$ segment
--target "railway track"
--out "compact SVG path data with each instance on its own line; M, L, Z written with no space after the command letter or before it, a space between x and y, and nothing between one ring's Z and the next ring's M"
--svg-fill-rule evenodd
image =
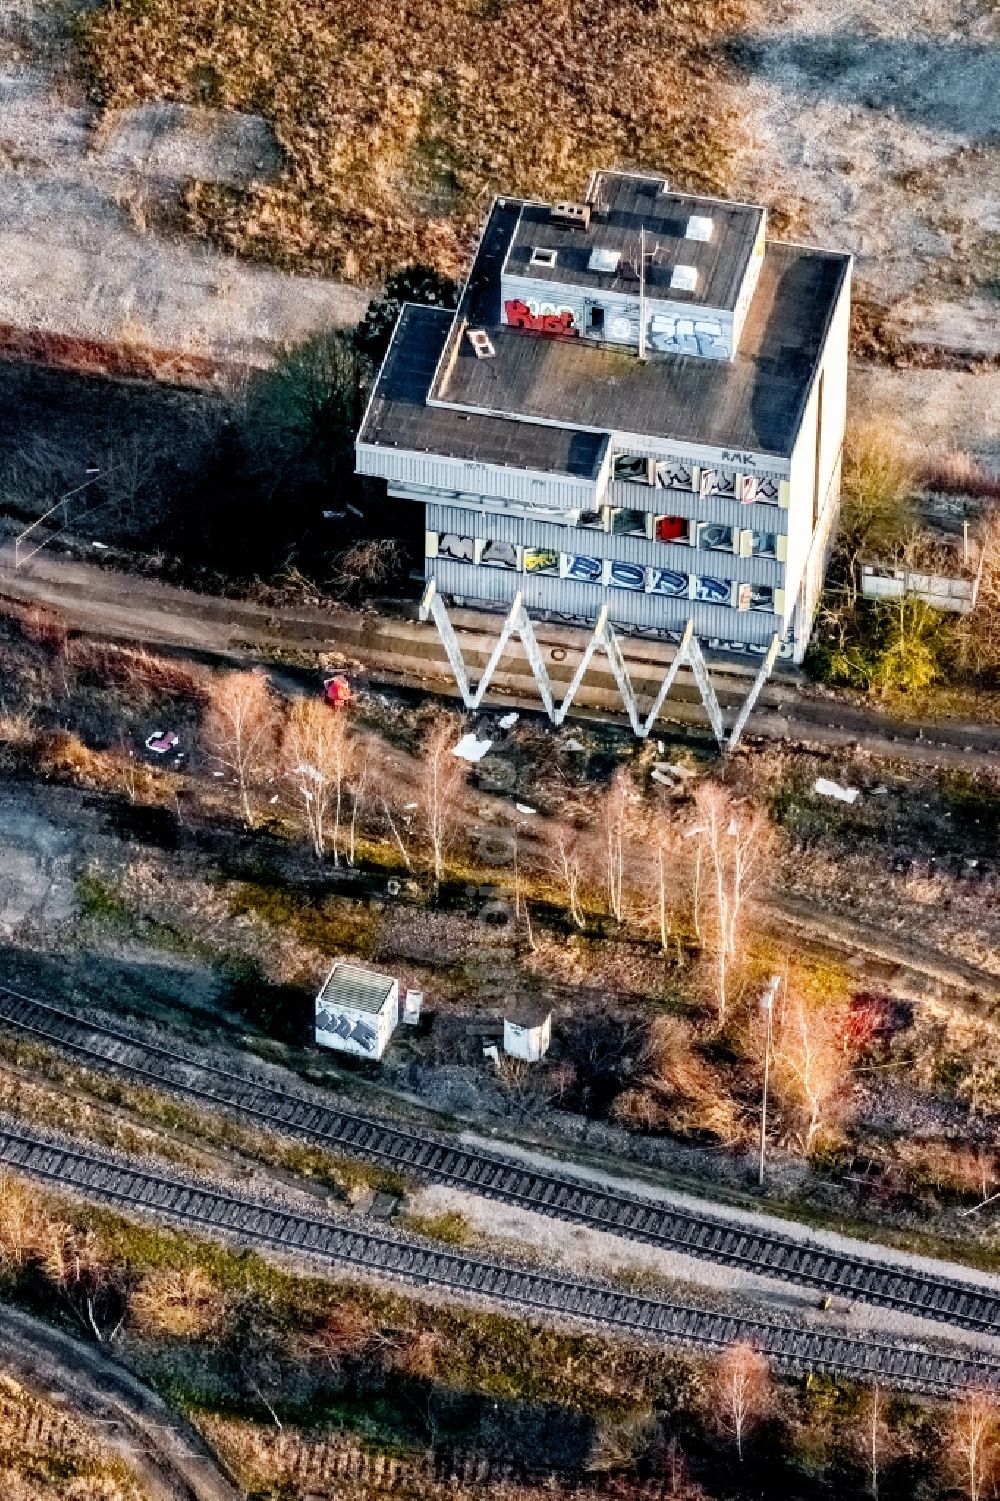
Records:
M584 1280L516 1266L328 1220L314 1219L289 1209L223 1191L177 1174L165 1175L112 1155L74 1148L61 1141L2 1123L0 1127L0 1165L33 1180L47 1182L101 1203L138 1211L185 1227L215 1233L246 1246L286 1252L470 1299L483 1299L532 1314L581 1322L612 1332L697 1348L722 1348L749 1341L787 1374L822 1372L929 1394L948 1395L976 1385L1000 1391L1000 1361L985 1355L966 1355L889 1341L768 1322L649 1297Z
M806 1239L725 1219L724 1214L663 1204L477 1148L463 1146L445 1136L278 1089L269 1082L183 1056L118 1029L102 1026L0 985L0 1022L95 1064L253 1120L269 1127L425 1181L440 1183L644 1243L817 1290L823 1294L857 1300L977 1332L1000 1335L1000 1290L859 1254L836 1251Z

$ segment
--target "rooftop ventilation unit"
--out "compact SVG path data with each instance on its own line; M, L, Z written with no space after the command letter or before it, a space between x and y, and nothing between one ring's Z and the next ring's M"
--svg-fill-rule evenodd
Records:
M713 221L710 216L692 215L688 220L685 232L685 239L707 242L711 240L713 231Z
M549 212L549 221L566 227L577 227L585 230L589 228L591 213L591 205L587 203L561 201L551 205Z
M671 290L681 290L689 292L695 291L697 284L697 271L695 267L679 264L673 267L671 275L670 286Z
M493 344L486 332L480 329L469 329L467 333L473 351L478 359L486 359L495 357L495 349Z
M599 247L592 250L588 263L588 270L598 272L612 274L618 271L621 255L620 251L608 248Z

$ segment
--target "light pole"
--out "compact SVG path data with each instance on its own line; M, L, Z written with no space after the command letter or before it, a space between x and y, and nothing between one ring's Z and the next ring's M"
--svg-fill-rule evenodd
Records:
M765 1017L766 1026L764 1072L760 1131L758 1183L761 1188L764 1182L767 1098L769 1079L769 1070L772 1042L774 1004L781 981L781 977L775 974L770 980L767 988L761 998L760 1005Z

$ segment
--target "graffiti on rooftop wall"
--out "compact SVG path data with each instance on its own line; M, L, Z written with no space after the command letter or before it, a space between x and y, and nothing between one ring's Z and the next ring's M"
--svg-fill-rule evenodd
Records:
M689 317L657 312L652 315L649 321L647 336L650 349L660 353L679 353L699 355L704 358L729 359L729 350L724 340L721 323L711 319L693 319Z
M510 326L545 334L577 337L580 333L575 323L576 314L573 308L565 305L533 300L511 299L504 302L504 312L506 321Z

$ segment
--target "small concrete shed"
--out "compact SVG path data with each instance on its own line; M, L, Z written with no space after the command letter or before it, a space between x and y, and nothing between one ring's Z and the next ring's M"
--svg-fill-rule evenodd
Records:
M399 986L396 978L338 961L333 965L316 998L315 1038L318 1045L374 1060L381 1058L399 1020Z
M509 1056L530 1062L538 1061L547 1053L551 1039L551 1008L539 1002L530 1001L519 1003L508 1011L503 1020L503 1049Z

